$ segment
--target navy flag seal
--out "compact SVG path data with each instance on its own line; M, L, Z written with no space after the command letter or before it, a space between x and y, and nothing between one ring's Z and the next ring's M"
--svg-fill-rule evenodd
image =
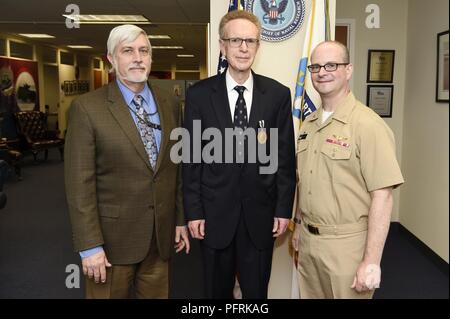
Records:
M305 13L305 4L304 0L248 0L246 3L246 10L256 15L261 22L262 29L261 38L266 41L273 42L279 42L290 38L296 33L303 24Z

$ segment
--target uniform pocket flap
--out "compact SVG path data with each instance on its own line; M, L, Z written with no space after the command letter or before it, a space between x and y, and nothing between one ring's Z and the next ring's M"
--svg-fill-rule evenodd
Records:
M352 152L350 148L345 148L340 146L328 145L324 145L321 150L321 152L331 159L338 160L349 160Z

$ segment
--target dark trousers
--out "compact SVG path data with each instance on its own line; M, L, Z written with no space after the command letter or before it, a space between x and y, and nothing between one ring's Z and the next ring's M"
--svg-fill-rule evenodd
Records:
M215 299L232 299L235 282L235 277L237 273L243 299L266 299L271 270L273 250L273 246L265 250L260 250L255 247L249 235L242 212L241 217L234 237L230 245L224 249L214 249L202 243L202 249L205 274L206 298Z

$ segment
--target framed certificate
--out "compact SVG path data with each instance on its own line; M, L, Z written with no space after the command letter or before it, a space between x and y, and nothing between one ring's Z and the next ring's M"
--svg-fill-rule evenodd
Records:
M369 50L368 58L368 62L367 83L392 83L393 81L394 66L395 54L395 50Z
M449 102L449 31L445 31L438 34L437 39L437 69L436 92L436 102L447 103Z
M367 90L367 105L375 111L379 116L384 117L392 117L392 111L393 93L394 85L368 85Z

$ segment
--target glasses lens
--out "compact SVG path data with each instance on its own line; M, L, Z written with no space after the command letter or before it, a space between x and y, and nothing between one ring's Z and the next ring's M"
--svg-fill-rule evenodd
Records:
M249 38L251 39L246 39L246 43L248 47L252 47L253 48L257 45L258 41L257 39Z
M315 64L317 65L312 65L308 66L308 68L311 73L315 73L319 72L320 69L320 65L319 65Z
M238 38L230 38L229 41L231 46L233 47L237 47L241 46L242 42L242 39Z
M338 64L336 63L328 63L324 65L325 70L329 72L334 71L337 69Z

